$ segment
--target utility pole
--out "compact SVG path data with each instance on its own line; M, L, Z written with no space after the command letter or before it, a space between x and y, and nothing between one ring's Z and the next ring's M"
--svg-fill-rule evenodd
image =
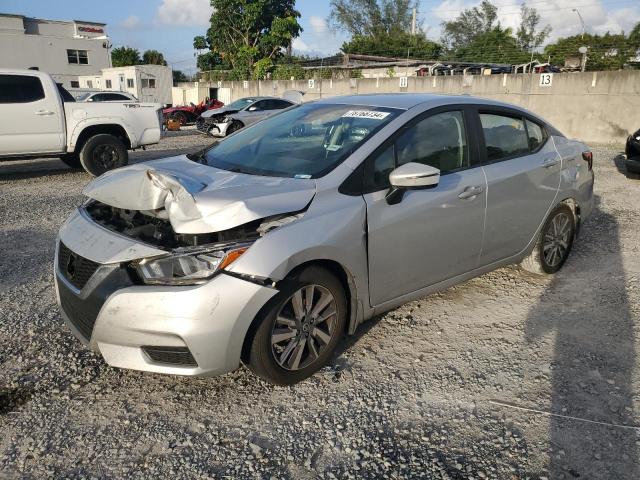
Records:
M416 22L417 12L417 8L414 7L412 11L412 26L411 31L412 35L415 35L416 33Z
M584 39L585 29L585 24L583 18L580 13L578 9L574 8L573 7L572 11L577 13L578 16L581 23L582 29L582 31L581 38Z

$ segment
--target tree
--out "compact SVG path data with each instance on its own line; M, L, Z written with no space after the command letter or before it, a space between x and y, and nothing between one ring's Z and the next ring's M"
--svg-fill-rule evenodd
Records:
M189 78L182 71L178 70L173 70L172 72L174 85L180 82L185 82L189 81Z
M208 52L198 55L197 60L197 66L200 71L205 71L217 69L228 69L231 67L229 65L224 63L222 57L218 54L209 50Z
M162 65L166 66L167 64L162 53L156 50L148 50L143 53L142 60L142 64Z
M624 34L611 34L607 32L605 35L591 35L593 34L577 35L560 39L556 43L547 45L544 50L545 55L550 57L552 64L563 65L567 57L580 57L579 48L585 46L588 48L586 70L590 71L601 70L614 70L623 68L633 54L633 50Z
M350 41L343 43L341 50L345 53L376 55L405 58L405 57L425 59L435 59L439 58L443 47L439 44L428 40L423 32L413 35L407 32L398 32L394 34L382 33L375 36L354 35Z
M120 67L133 65L137 65L141 63L140 52L136 49L127 46L123 46L112 49L111 55L112 63L113 67Z
M518 44L524 51L532 51L540 46L544 42L551 32L551 28L548 24L541 30L537 30L541 18L536 9L527 7L523 2L521 9L521 22L516 34Z
M193 48L196 50L204 50L208 48L208 43L205 36L195 36L194 39L193 44Z
M455 50L462 47L467 47L474 41L477 36L492 31L496 25L497 17L497 8L487 0L483 0L479 7L474 7L469 9L463 10L455 20L444 22L442 24L443 30L441 38L442 43L450 50Z
M331 13L328 21L332 27L349 33L353 37L376 37L384 33L388 34L410 31L412 20L412 10L417 7L417 1L413 0L330 0Z
M456 49L453 55L454 59L467 62L517 64L528 62L530 58L530 54L523 50L514 37L510 28L503 29L498 25L492 29L475 36L475 37L469 44L460 47Z
M234 70L233 78L250 78L256 61L266 58L273 60L282 54L282 50L290 46L294 38L298 37L302 29L298 22L301 14L294 8L296 0L210 0L215 12L211 15L211 26L207 31L206 42L211 52L217 55ZM197 36L193 44L203 45Z

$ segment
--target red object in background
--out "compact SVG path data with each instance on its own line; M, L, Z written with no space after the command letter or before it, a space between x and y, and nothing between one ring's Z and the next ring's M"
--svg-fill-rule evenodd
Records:
M188 123L194 123L199 116L205 111L222 107L225 104L215 99L210 99L212 100L203 101L196 105L192 104L187 106L172 107L163 109L163 116L167 119L173 119L179 121L182 126Z

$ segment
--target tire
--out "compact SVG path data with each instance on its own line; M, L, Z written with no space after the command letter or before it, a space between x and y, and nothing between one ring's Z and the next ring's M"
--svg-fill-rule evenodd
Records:
M109 170L121 167L127 165L128 161L128 153L126 147L120 139L110 134L98 134L88 139L84 144L80 152L80 161L83 168L90 174L94 176L98 176Z
M281 290L266 306L258 320L254 335L250 340L247 365L253 372L270 383L281 385L291 385L308 378L325 365L333 354L337 345L344 334L347 314L346 296L341 282L328 270L315 266L310 266L289 277L283 281ZM306 300L311 291L311 310L306 310ZM294 302L299 305L298 316L295 311ZM281 341L275 341L279 337Z
M82 164L81 164L79 155L75 153L68 153L62 156L61 155L60 160L68 166L73 169L82 169Z
M234 120L228 128L227 126L226 135L230 135L243 128L244 126L241 122L237 121Z
M169 117L173 119L179 121L181 126L183 126L187 124L189 119L185 113L179 111L177 112L173 112Z
M529 272L543 275L556 273L565 263L570 253L575 235L575 220L573 212L567 205L561 204L552 211L545 222L539 235L534 248L530 255L522 261L521 267Z

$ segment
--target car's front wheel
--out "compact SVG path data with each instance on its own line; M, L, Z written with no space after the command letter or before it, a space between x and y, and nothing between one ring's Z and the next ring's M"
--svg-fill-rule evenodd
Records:
M326 364L331 357L345 330L347 308L345 292L339 279L325 268L310 266L294 274L283 281L280 292L273 299L263 313L251 342L248 354L247 364L252 371L269 382L282 385L290 385L306 379Z
M529 256L522 261L521 265L524 269L533 273L544 274L551 274L557 272L564 264L568 257L571 250L575 234L575 221L573 212L569 206L561 204L552 211L544 224L533 251Z

